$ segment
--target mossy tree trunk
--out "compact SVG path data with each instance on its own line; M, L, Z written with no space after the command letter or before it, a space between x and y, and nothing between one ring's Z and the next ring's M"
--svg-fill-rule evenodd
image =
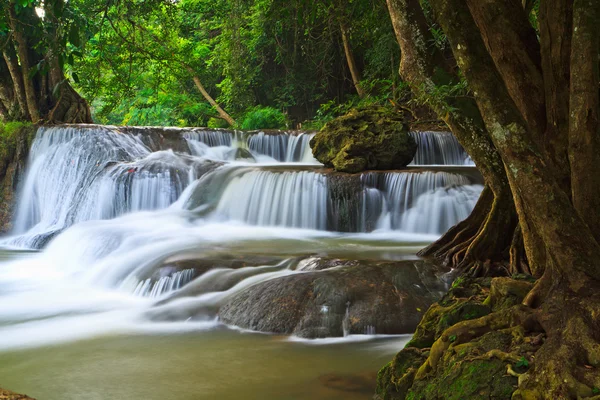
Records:
M509 313L497 313L456 326L451 332L457 343L468 341L487 332L522 324L525 319L519 317L506 324L507 315L531 315L544 330L546 340L536 355L529 371L521 376L513 399L559 399L591 397L600 389L600 293L600 246L597 239L598 231L600 176L597 172L600 150L599 135L598 64L600 3L585 1L541 1L539 14L540 36L539 47L527 25L527 15L510 2L499 2L488 0L429 0L436 18L448 38L458 67L466 79L481 119L480 136L469 145L461 130L446 116L448 124L469 152L488 141L501 159L504 172L492 171L498 180L506 179L519 219L519 228L503 221L494 228L513 238L510 259L518 257L518 247L522 237L531 273L541 277L522 304ZM403 56L422 76L401 71L417 90L441 83L433 79L429 83L421 78L431 63L424 38L410 33L428 29L419 15L420 6L417 0L387 0L403 52ZM442 337L433 345L428 359L415 375L421 380L437 363L448 348L448 337ZM483 213L493 214L493 208L482 207L492 196L486 189L472 216L461 224L464 229L480 220ZM474 156L489 186L489 159ZM469 236L460 224L447 234ZM403 21L412 21L411 29L400 30ZM431 77L440 75L434 68Z
M0 100L7 111L5 119L20 120L28 120L35 123L91 123L92 119L88 104L76 91L65 76L60 58L60 45L65 43L64 38L65 32L58 28L61 24L54 15L54 11L65 7L64 0L49 0L44 2L46 24L39 18L33 6L22 7L16 5L15 1L5 1L1 7L10 29L2 45L3 60L0 70L9 72L3 75L0 81Z
M444 120L478 166L485 180L486 188L471 216L450 230L439 240L421 251L422 256L432 256L442 259L451 266L467 271L472 275L496 274L500 271L523 272L523 268L527 265L523 257L515 257L513 264L508 263L510 249L513 244L520 248L512 250L514 254L523 255L523 241L513 241L513 236L497 228L500 226L509 231L517 228L517 219L515 207L500 155L489 137L477 105L473 99L466 96L440 96L436 90L437 86L459 83L459 79L441 53L427 44L434 42L425 17L418 0L386 0L401 51L400 75L410 84L413 91L419 96L427 98L429 103L440 118Z

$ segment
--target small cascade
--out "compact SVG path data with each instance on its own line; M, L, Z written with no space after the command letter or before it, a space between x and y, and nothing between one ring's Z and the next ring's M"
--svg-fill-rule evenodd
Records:
M410 133L418 145L417 152L411 165L474 165L472 161L455 137L449 132L425 131L417 131Z
M260 132L249 136L248 141L249 149L259 154L270 156L276 160L282 162L300 162L312 164L318 163L312 155L309 143L314 134L303 133L295 134L286 133L268 134L264 132Z
M211 147L215 147L222 146L230 147L232 143L232 136L231 132L226 131L212 130L205 130L195 129L195 130L183 133L183 137L189 142L200 142L205 144Z
M137 296L155 298L163 295L164 294L172 292L181 288L192 280L196 274L194 269L186 269L181 271L177 271L170 275L161 277L157 280L149 279L139 282L133 291L133 294Z
M277 171L247 169L239 171L231 177L221 196L215 212L222 217L255 225L292 227L325 230L327 225L326 217L327 213L327 189L326 180L323 175L309 171Z

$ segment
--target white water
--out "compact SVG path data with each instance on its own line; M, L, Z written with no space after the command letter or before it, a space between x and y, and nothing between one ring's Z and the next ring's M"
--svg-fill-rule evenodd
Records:
M311 162L305 165L309 135L289 136L281 139L259 134L243 140L221 132L184 132L190 155L166 149L152 151L144 138L108 127L82 128L54 127L40 130L33 147L15 221L14 236L4 239L4 245L31 248L46 246L43 251L0 265L0 348L33 346L119 332L132 332L212 329L220 324L216 318L219 307L233 295L258 282L304 271L297 270L298 255L344 253L382 254L394 258L416 250L468 215L482 187L459 173L435 171L368 173L353 178L351 194L338 197L339 176L326 174ZM255 267L214 269L198 276L186 269L175 270L167 266L169 258L189 253L200 255L272 254L285 259ZM330 232L339 218L354 219L355 234ZM339 214L346 204L359 206L346 215ZM249 151L253 159L240 158L240 149Z

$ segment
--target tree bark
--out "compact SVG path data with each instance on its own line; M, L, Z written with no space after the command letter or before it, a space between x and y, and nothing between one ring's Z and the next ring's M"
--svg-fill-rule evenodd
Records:
M546 127L544 84L542 76L540 47L536 34L529 21L521 5L513 1L477 0L467 0L467 3L480 31L485 44L502 78L513 101L540 143Z
M350 71L354 86L356 90L359 97L364 98L366 94L361 85L361 75L355 61L353 52L351 47L349 41L348 29L344 22L345 21L340 20L340 28L344 50L347 63Z
M14 1L11 1L8 6L8 17L13 36L16 42L17 52L21 66L21 72L26 100L27 102L27 106L32 122L37 123L40 119L39 107L34 85L30 75L30 67L27 41L23 33L15 12L15 5Z
M600 3L581 0L574 0L573 34L571 44L570 97L569 146L569 159L571 171L571 182L573 205L595 235L596 241L600 242L600 131L599 112L600 108L599 89L600 83L598 53L600 46Z
M12 79L15 95L20 111L22 117L28 119L29 115L22 75L11 40L6 46L3 52L3 56Z
M572 22L572 6L573 0L540 0L539 12L540 38L543 77L545 85L545 90L547 125L543 149L548 153L549 160L556 168L556 179L570 196L570 181L568 151L569 109L568 101L569 95Z

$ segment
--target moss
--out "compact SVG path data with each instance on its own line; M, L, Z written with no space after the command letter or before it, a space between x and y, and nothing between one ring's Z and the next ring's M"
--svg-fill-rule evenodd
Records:
M418 146L415 141L408 133L408 128L402 116L392 110L382 107L367 107L352 110L347 114L327 123L311 141L311 145L315 158L327 166L334 168L338 171L354 173L369 169L378 169L382 170L403 168L411 162Z
M447 336L447 345L426 374L413 372L423 368L429 361L435 352L435 348L429 349L435 341L444 335L453 335L446 329L467 320L477 319L491 313L491 307L483 302L489 297L492 289L501 294L498 299L509 298L512 303L513 294L518 292L518 297L522 296L529 279L475 279L461 278L456 280L444 298L430 307L420 323L412 339L403 350L398 353L394 359L383 368L378 376L376 398L388 400L405 399L462 399L510 399L517 386L517 378L507 374L507 364L511 364L515 371L523 372L516 367L515 360L526 359L531 360L543 341L543 336L536 331L528 332L521 326L499 330L492 330L465 342L457 337ZM500 318L504 315L508 318L511 314L509 309L496 314ZM507 323L499 325L506 326L511 325Z
M0 123L0 158L2 163L4 164L5 160L12 157L16 151L17 143L19 136L19 132L21 132L23 128L31 126L31 124L24 122L15 121L11 122Z

